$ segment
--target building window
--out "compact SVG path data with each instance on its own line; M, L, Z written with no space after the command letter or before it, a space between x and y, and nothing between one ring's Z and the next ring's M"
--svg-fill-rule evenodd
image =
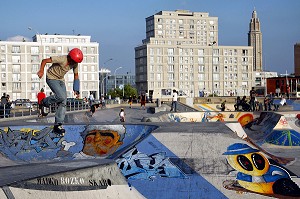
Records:
M12 62L15 63L20 63L21 61L21 57L19 56L12 56Z
M2 72L6 72L6 67L3 63L3 65L1 65L1 70Z
M37 73L39 71L40 67L38 64L33 64L32 67L32 71L31 69L32 73Z
M20 47L21 46L12 46L12 53L20 53L21 52Z
M33 47L35 46L31 47L31 54L38 54L39 52L39 47Z
M13 82L12 86L12 90L21 90L21 83L17 83Z
M39 62L39 56L37 55L32 55L31 58L31 62L35 63L33 62Z
M12 72L15 73L20 73L21 71L21 65L13 65L12 68Z

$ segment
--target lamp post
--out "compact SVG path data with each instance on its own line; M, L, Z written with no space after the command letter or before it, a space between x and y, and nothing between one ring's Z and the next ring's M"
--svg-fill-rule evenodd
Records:
M104 67L106 63L113 60L113 58L111 58L107 60L103 63Z
M106 70L105 67L106 63L108 63L108 62L113 60L113 58L111 58L107 60L103 63L103 72L101 74L101 85L100 89L101 91L101 95L104 95L105 94L105 90L106 90L104 87L104 81L109 75L107 74L109 73L104 71ZM110 71L109 72L110 74Z
M44 53L43 54L44 51L43 46L42 39L40 34L36 29L35 31L32 27L28 27L28 30L33 31L37 32L36 33L39 37L41 44L42 51L41 50L42 58L43 60L43 57Z
M213 47L216 43L216 41L214 41L208 45L212 47L212 94L214 98L214 79L213 74L214 76L213 63Z
M117 70L123 68L121 67L117 67L119 68L115 69L114 73L115 83L114 87L116 90L116 72Z
M104 80L107 79L108 76L105 76L102 80L101 85L102 89L101 87L102 91L103 92L101 92L104 97L105 95L105 89L104 84Z

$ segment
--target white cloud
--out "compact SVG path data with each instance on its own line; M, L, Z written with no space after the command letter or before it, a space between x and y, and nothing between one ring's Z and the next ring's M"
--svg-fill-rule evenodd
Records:
M7 38L7 41L31 41L33 40L24 36L18 35L16 36Z

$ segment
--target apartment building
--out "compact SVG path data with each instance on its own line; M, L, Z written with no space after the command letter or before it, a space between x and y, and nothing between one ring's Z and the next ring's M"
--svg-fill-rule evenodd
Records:
M52 35L44 34L36 34L33 38L33 42L19 41L0 41L0 61L1 71L0 70L1 79L0 94L6 93L10 95L12 100L20 98L26 98L35 101L37 100L36 96L40 89L44 88L47 96L51 94L51 90L46 83L46 76L45 74L41 80L37 75L42 59L53 56L66 55L72 49L76 47L82 50L84 57L83 61L79 65L79 77L81 81L80 85L82 97L88 97L92 93L98 97L99 95L99 75L98 71L99 59L99 44L96 42L91 42L91 36L71 35L62 35L56 34ZM65 76L65 80L67 89L67 97L73 97L73 71L69 71ZM45 71L46 75L46 70L51 64L47 64Z
M255 74L253 66L253 46L219 46L218 35L218 18L209 16L209 13L199 12L192 12L184 10L177 10L175 11L161 11L147 18L146 19L146 36L141 45L135 48L135 60L136 86L139 92L145 92L154 97L161 88L176 88L191 97L199 97L199 93L203 91L208 94L212 94L220 96L240 95L238 96L248 95L251 89L255 84Z

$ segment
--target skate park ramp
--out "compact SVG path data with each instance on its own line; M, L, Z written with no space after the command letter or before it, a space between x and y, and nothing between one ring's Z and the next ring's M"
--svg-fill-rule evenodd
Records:
M65 124L67 131L64 137L54 137L61 139L54 142L60 145L56 148L46 139L39 143L32 137L43 135L34 130L49 130L49 138L51 134L51 126L46 123L47 117L41 125L39 120L31 121L31 129L22 129L18 126L9 126L1 127L2 134L13 135L10 139L22 139L23 133L32 134L31 138L19 143L15 141L11 142L5 140L4 144L10 149L0 153L7 159L4 166L0 167L0 173L6 173L5 181L0 179L2 190L0 197L7 198L12 195L16 198L89 198L109 197L116 198L248 198L266 198L283 196L276 194L270 194L266 195L235 186L238 172L228 162L228 157L232 151L232 146L249 146L247 150L258 151L270 159L274 158L262 152L264 145L253 145L247 138L245 126L251 122L249 115L244 116L245 120L242 124L239 120L245 113L231 113L235 116L229 121L218 119L206 120L212 122L196 122L188 120L184 122L175 122L169 119L167 115L176 113L166 113L155 116L163 121L157 122L140 122L143 116L149 116L146 111L138 108L126 109L128 123L119 123L117 115L119 108L108 111L97 111L95 116L86 121L82 121L85 113L77 113L67 118L68 122L81 121L87 124ZM91 140L101 140L108 145L107 141L97 137L98 130L104 130L104 137L108 135L107 128L101 129L101 126L115 126L109 130L116 138L109 149L95 150L93 145L89 144ZM275 166L288 170L293 181L299 183L293 167L296 160L287 164L279 164ZM52 147L46 159L36 154L43 152L43 147ZM97 158L89 155L95 151L101 156ZM16 153L16 148L23 149L22 153ZM200 121L201 116L190 117ZM31 148L27 147L28 143L33 144ZM85 126L95 126L89 129ZM9 166L9 161L15 164ZM26 155L27 150L32 152ZM252 118L256 117L252 113ZM21 147L24 142L25 147Z
M146 137L154 130L158 128L156 125L87 125L69 124L64 126L66 131L65 135L58 135L54 133L52 126L46 125L39 125L35 123L34 125L30 124L19 126L11 126L0 127L0 158L0 172L1 174L0 183L3 193L0 193L0 198L53 198L81 198L97 198L98 195L116 198L120 195L124 195L124 198L145 198L134 188L129 186L126 180L115 163L115 159L126 151L130 150L135 145ZM76 195L72 191L82 191ZM31 189L30 193L25 189ZM46 192L48 196L43 196Z

